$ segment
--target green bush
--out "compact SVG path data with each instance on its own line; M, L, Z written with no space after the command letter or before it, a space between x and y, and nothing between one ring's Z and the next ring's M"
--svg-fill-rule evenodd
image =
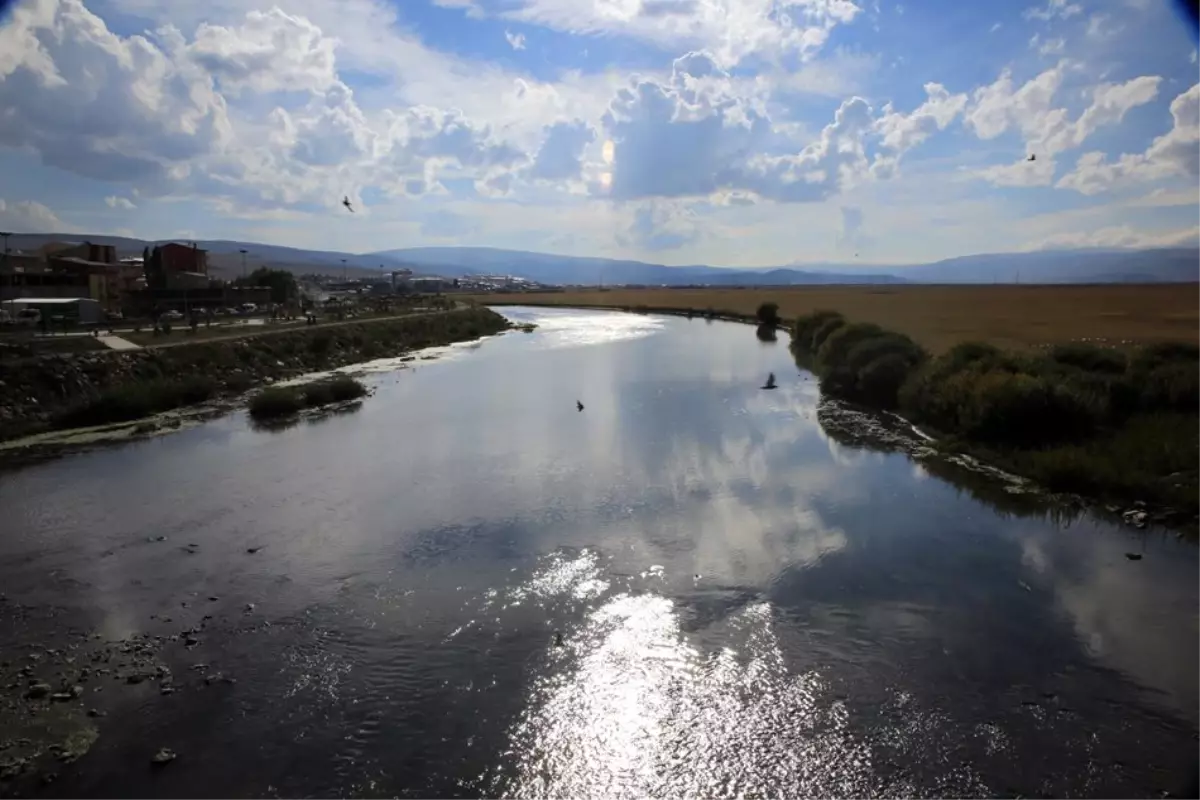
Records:
M1127 360L1124 354L1112 348L1103 348L1083 343L1073 343L1055 346L1051 351L1050 358L1057 363L1074 367L1084 371L1114 374L1123 374L1127 367Z
M831 368L846 365L847 356L853 347L863 341L880 336L885 332L878 326L870 323L851 323L838 328L830 334L819 346L816 352L817 364Z
M256 394L250 401L248 407L250 416L257 420L275 419L296 414L305 407L305 398L298 389L290 387L269 387Z
M339 375L325 382L333 402L342 402L366 396L367 390L362 383L348 376Z
M1089 434L1095 429L1097 421L1085 402L1068 388L1058 386L1046 379L1025 374L1012 374L999 371L990 371L978 376L973 386L969 404L959 412L959 433L975 441L1022 446L1035 446L1077 440Z
M792 336L792 347L804 354L810 353L816 349L813 345L813 339L815 332L827 322L831 320L839 320L844 323L844 318L837 312L829 310L818 310L811 314L798 317L793 325Z

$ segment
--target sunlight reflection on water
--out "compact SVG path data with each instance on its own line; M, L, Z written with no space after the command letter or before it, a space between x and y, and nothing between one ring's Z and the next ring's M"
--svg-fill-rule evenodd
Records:
M515 774L501 792L510 797L654 796L771 794L843 796L878 792L867 743L856 737L844 704L832 696L822 677L814 671L790 673L774 633L771 606L762 600L742 608L728 618L727 646L704 650L686 639L677 602L658 593L615 591L597 601L580 626L556 650L564 668L550 671L534 683L525 712L511 731L509 757L516 765ZM595 554L585 551L572 559L559 554L514 593L581 598L580 587L605 585Z

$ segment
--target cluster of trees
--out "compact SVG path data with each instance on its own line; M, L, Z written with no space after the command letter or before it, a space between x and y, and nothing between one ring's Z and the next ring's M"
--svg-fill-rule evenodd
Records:
M261 287L270 288L271 298L272 303L286 304L296 299L299 294L299 288L295 277L291 272L284 270L275 270L264 267L260 267L246 276L233 281L233 285L239 287Z

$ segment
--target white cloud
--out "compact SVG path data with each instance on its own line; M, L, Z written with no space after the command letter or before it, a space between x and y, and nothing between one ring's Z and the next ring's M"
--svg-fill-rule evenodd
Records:
M1189 57L1189 62L1194 65L1197 64L1198 57L1198 53L1197 49L1193 49Z
M1003 27L1001 22L996 22L989 28L989 33L994 33L1000 30Z
M1083 7L1077 3L1071 3L1066 0L1048 0L1045 6L1028 8L1022 15L1025 19L1032 20L1048 21L1057 19L1064 20L1083 12Z
M1123 154L1112 162L1101 152L1091 152L1081 155L1074 170L1060 179L1056 186L1075 190L1086 195L1095 195L1121 183L1152 181L1172 177L1196 178L1200 175L1200 83L1175 97L1170 106L1173 122L1172 130L1154 140L1143 154Z
M1139 231L1125 225L1105 227L1085 232L1073 232L1058 234L1038 240L1027 245L1025 249L1034 250L1090 248L1141 248L1187 246L1197 246L1200 242L1200 227L1195 227L1166 231Z
M1039 54L1043 56L1060 55L1065 51L1066 43L1064 38L1060 37L1048 39L1043 41L1038 34L1034 34L1029 43L1030 48L1036 49Z
M519 32L515 34L505 30L505 37L510 46L514 50L525 50L525 36Z
M9 112L0 130L0 144L33 150L48 164L99 180L159 182L186 170L187 161L225 147L233 138L224 99L214 91L211 79L181 53L182 39L173 28L160 30L161 47L142 36L118 37L77 0L38 0L19 9L0 32L0 105Z
M1091 40L1100 41L1111 38L1122 32L1124 26L1114 22L1110 14L1104 13L1096 13L1089 17L1085 32L1085 36Z
M306 18L290 15L276 7L266 12L250 10L239 25L229 27L204 23L197 29L194 40L187 48L187 54L215 78L223 91L234 92L247 88L257 92L288 91L322 92L337 83L334 52L337 43Z
M834 118L815 139L802 148L791 142L776 142L777 152L767 152L775 130L762 99L737 93L738 87L707 53L691 53L675 61L672 77L668 81L640 80L618 92L603 120L603 128L614 146L610 196L618 200L654 197L703 197L722 190L747 192L781 202L809 202L822 200L867 175L868 164L863 140L873 131L874 122L870 106L858 96L843 101Z
M30 233L67 232L74 229L62 221L49 207L34 201L6 201L0 198L0 229L10 233Z
M133 202L126 198L118 196L109 196L105 198L105 203L109 208L125 210L132 210L137 207Z
M1007 70L995 83L976 90L965 118L968 126L980 139L991 140L1014 127L1025 140L1025 156L1013 164L989 167L977 172L977 176L997 185L1008 186L1048 185L1053 182L1056 155L1080 145L1099 128L1120 123L1129 110L1149 102L1156 97L1161 78L1153 76L1142 76L1120 84L1100 84L1091 91L1091 104L1076 120L1071 121L1065 108L1055 106L1054 98L1063 81L1065 62L1061 62L1016 89Z
M774 59L787 54L807 59L819 52L836 26L852 22L862 9L848 0L658 0L519 0L501 5L501 16L576 34L617 34L639 38L672 50L705 49L722 67L731 67L751 55Z
M928 83L923 87L928 97L923 104L907 115L894 110L890 103L884 107L882 115L875 123L875 129L882 138L881 145L901 154L921 143L936 131L945 130L964 110L968 99L965 94L951 95L942 84Z

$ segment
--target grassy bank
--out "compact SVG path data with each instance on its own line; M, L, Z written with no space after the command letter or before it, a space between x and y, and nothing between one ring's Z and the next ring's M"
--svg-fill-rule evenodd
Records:
M824 308L835 308L854 321L869 322L907 335L931 353L939 354L964 341L982 341L1004 349L1020 350L1087 339L1119 346L1171 341L1198 343L1200 328L1200 284L1157 284L1083 285L976 285L826 286L731 288L678 288L586 290L540 293L482 295L475 298L480 304L507 304L644 309L674 313L688 311L699 317L712 308L718 316L750 318L762 302L777 302L781 318L791 321Z
M895 411L941 436L944 446L977 455L994 464L1032 479L1053 491L1073 492L1125 502L1142 501L1195 514L1197 509L1197 466L1200 459L1200 348L1193 344L1163 343L1123 350L1084 344L1059 345L1042 352L1011 352L983 343L961 343L934 357L911 338L870 323L851 322L835 311L817 311L794 321L792 347L799 363L819 375L824 393L877 408Z
M270 420L289 417L307 409L359 399L367 394L367 389L362 383L348 376L342 375L300 386L286 387L269 387L256 394L249 402L248 410L251 417L260 421Z
M413 350L477 338L510 328L506 319L483 307L417 316L399 317L267 333L261 335L144 350L0 361L0 439L10 439L46 431L123 422L217 398L235 396L264 383L384 357L392 357Z

